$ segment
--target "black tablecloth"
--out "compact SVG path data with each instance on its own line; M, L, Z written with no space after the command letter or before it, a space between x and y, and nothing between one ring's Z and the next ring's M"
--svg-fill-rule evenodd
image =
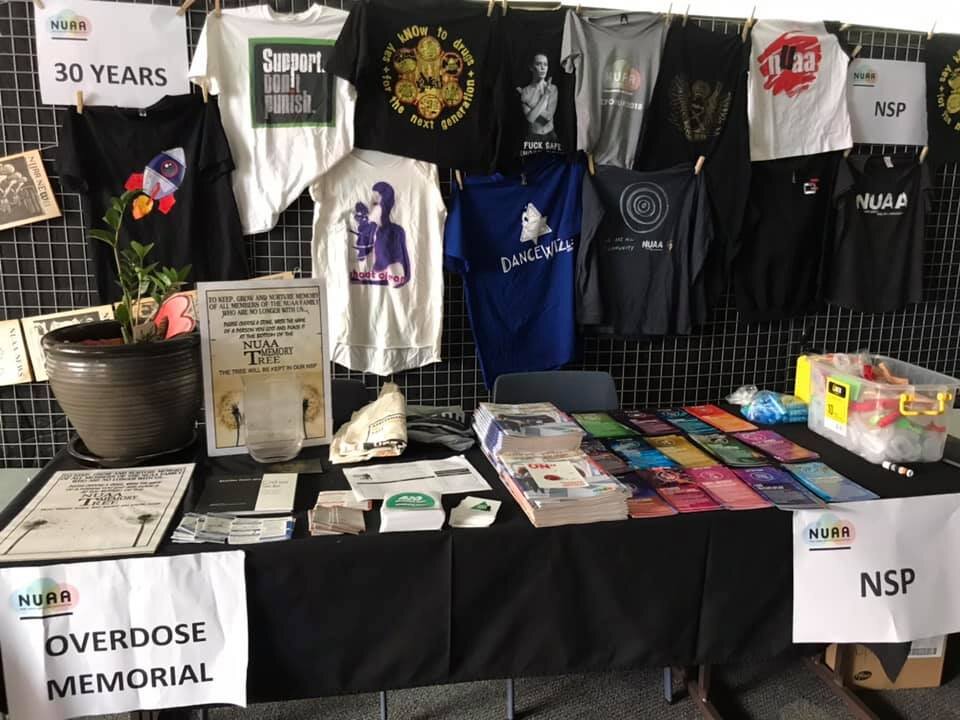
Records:
M504 501L495 524L491 528L379 534L379 510L367 513L367 532L359 536L308 536L305 514L320 489L347 489L342 473L334 467L319 475L300 475L296 498L298 526L292 541L245 547L250 645L248 692L251 703L473 680L555 674L671 664L691 664L766 659L791 648L792 600L791 514L774 509L739 512L727 511L544 529L532 527L477 449L466 454L492 485L491 495ZM906 479L866 462L799 426L778 426L775 430L820 454L825 463L884 497L960 492L960 471L943 463L918 465L915 478ZM259 467L246 457L201 460L183 506L191 510L209 473L250 473ZM8 523L54 471L79 466L61 452L0 515L0 523ZM165 541L158 554L179 554L224 549L213 545L173 545ZM413 444L400 461L451 454ZM453 508L463 496L444 496L444 507ZM303 455L322 457L326 449L313 449Z

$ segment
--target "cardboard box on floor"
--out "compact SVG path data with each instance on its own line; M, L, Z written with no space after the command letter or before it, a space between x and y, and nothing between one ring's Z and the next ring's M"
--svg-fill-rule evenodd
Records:
M937 687L941 685L947 635L913 641L909 656L895 682L887 677L879 660L869 649L859 644L848 647L845 657L844 680L849 685L866 689L879 690ZM837 645L831 644L826 651L826 665L832 669L835 665Z

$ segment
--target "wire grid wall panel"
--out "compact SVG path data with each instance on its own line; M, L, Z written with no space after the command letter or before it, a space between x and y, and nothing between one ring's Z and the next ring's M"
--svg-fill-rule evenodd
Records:
M661 407L716 400L744 383L785 391L791 384L796 354L806 348L846 351L869 349L956 376L960 336L960 185L955 164L937 171L932 211L927 217L923 303L898 313L866 315L832 307L820 314L775 323L741 324L729 293L723 297L705 325L694 336L631 340L589 336L582 339L582 359L573 368L609 371L615 378L624 407ZM97 304L78 195L62 193L53 163L62 109L41 104L37 82L32 3L17 0L0 1L0 154L7 155L39 147L63 212L62 218L0 232L0 319L10 319ZM488 397L482 379L459 276L445 275L442 362L393 376L412 404L460 404L469 409ZM67 441L71 430L45 382L0 388L0 466L37 465L50 459ZM245 238L252 273L258 275L297 269L309 275L313 204L305 193L287 209L271 232ZM923 61L925 34L853 27L840 34L848 50L862 44L860 58ZM211 1L200 0L187 13L190 53L195 46ZM741 32L741 20L690 17L692 21L719 32ZM335 377L360 377L370 388L378 388L385 379L333 367ZM305 10L310 0L274 0L273 7L280 12ZM857 147L854 152L916 152L917 148ZM451 172L441 173L444 196L449 194ZM225 0L224 7L255 4ZM348 10L351 2L327 2Z

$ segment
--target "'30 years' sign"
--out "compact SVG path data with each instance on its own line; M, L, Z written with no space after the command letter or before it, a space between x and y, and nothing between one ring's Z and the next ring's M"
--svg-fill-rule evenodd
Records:
M34 7L41 99L48 104L74 104L77 90L82 91L86 105L111 105L125 107L147 107L166 95L189 93L187 74L187 51L185 17L176 15L176 7L80 0L50 0L44 8Z

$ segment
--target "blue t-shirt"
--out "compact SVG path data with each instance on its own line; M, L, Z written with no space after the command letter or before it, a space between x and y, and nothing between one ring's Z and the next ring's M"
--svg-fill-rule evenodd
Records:
M568 164L561 158L540 157L528 164L524 176L465 177L463 191L454 184L451 207L445 230L445 266L464 276L466 300L485 382L489 388L500 374L551 369L572 361L576 350L574 279L578 237L580 232L583 167L581 163Z

